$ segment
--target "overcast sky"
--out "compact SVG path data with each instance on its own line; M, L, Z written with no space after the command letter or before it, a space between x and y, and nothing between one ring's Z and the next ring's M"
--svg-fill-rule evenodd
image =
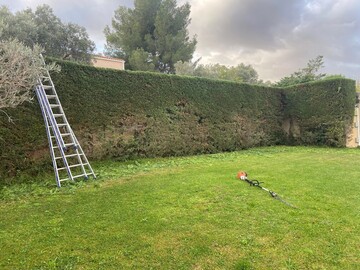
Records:
M240 63L250 64L258 71L260 79L275 81L305 66L309 59L314 58L318 55L323 55L325 60L325 68L321 71L330 74L341 74L354 79L360 79L360 0L189 0L191 7L191 15L192 21L189 27L190 35L197 35L198 44L194 58L202 57L202 63L219 63L227 65L236 65ZM110 25L115 9L121 5L132 7L134 0L0 0L0 5L6 5L13 12L29 7L35 9L37 5L47 4L52 7L56 16L60 17L63 22L73 22L85 27L91 38L96 44L98 52L102 52L105 42L103 30L106 25ZM187 1L178 0L179 5Z

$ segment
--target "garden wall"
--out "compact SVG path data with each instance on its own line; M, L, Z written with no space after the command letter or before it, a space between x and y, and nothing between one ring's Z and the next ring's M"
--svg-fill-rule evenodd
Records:
M52 75L57 91L69 121L82 146L90 159L102 159L107 158L126 159L140 157L173 156L232 151L255 146L281 144L326 144L342 146L345 134L338 131L346 128L348 119L352 117L355 92L354 82L346 79L338 79L284 89L250 85L192 77L102 69L65 62L59 62L62 68L61 73ZM51 163L45 129L39 106L35 99L32 104L27 104L16 109L6 110L13 117L13 123L9 123L5 115L0 114L0 183L5 181L5 177L18 175L25 171L31 174L35 174L42 170L51 170ZM325 120L326 126L321 125Z

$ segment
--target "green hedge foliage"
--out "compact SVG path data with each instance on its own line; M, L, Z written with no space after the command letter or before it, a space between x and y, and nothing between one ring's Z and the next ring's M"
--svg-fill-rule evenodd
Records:
M340 147L345 146L347 132L350 127L353 118L355 101L356 97L355 92L355 81L348 79L341 78L337 79L322 80L310 83L293 86L284 89L283 102L285 106L284 117L284 123L288 122L288 143L297 144L320 145L324 145Z
M84 150L90 159L103 159L107 158L126 159L141 157L153 157L187 155L238 150L255 146L290 143L323 144L343 146L344 129L353 112L355 89L354 82L350 80L338 79L284 89L243 84L192 77L102 69L60 61L62 72L51 75L68 119ZM9 123L5 115L0 114L0 154L1 158L0 173L0 183L5 182L5 177L20 175L24 171L33 174L52 169L45 129L39 106L35 100L30 104L6 111L13 117L14 123ZM298 133L292 131L300 128Z

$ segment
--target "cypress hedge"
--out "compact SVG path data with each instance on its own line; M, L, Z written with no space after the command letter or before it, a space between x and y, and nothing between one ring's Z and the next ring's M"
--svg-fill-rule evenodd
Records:
M64 61L58 61L63 71L52 76L57 91L68 119L84 150L90 159L114 158L123 160L131 158L188 155L233 151L256 146L282 144L325 144L343 146L345 133L340 131L346 128L352 116L355 96L355 82L345 79L336 79L282 89L201 78L140 72L110 70L80 65ZM15 123L9 123L5 115L0 114L0 183L5 183L5 177L20 175L24 172L32 174L38 173L42 170L51 170L51 163L45 129L39 106L35 100L31 103L8 111ZM301 132L293 132L297 127Z
M301 84L284 89L283 102L285 104L284 119L284 123L288 123L287 131L288 135L288 142L294 144L317 145L323 145L341 147L346 145L346 135L351 125L354 112L354 106L356 101L355 88L355 81L343 78L331 79L318 81L305 84Z

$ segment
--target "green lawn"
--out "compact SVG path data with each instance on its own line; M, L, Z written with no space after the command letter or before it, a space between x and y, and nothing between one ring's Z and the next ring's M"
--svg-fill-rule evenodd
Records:
M0 206L0 269L352 269L360 269L360 149L338 149L295 147L266 147L231 153L180 158L141 160L124 163L111 161L94 163L93 167L99 174L99 180L85 184L69 185L59 190L53 186L27 185L2 188ZM249 178L264 181L263 185L298 207L294 209L272 198L269 194L236 179L235 174L240 170L247 170ZM52 176L48 176L47 182L55 185Z

